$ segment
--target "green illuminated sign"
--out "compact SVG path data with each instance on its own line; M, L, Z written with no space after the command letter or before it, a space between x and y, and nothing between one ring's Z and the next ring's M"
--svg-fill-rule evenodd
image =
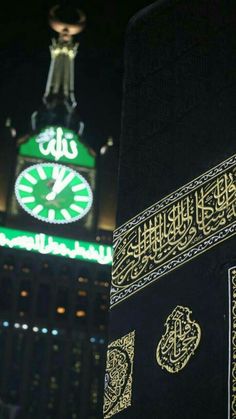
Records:
M57 224L64 224L76 221L84 217L91 207L92 203L92 192L88 183L81 174L66 166L54 163L41 163L29 167L22 171L18 177L15 184L15 192L17 200L24 210L32 216L41 221Z
M92 168L95 166L95 157L90 153L88 148L81 142L78 136L71 130L62 127L52 126L44 129L37 135L29 138L26 142L21 145L19 149L19 154L25 156L39 158L45 160L76 165Z
M0 246L8 248L19 249L47 255L53 255L90 262L106 265L111 265L112 261L112 247L110 246L87 242L57 237L48 235L41 233L38 234L19 230L15 230L3 227L0 227Z

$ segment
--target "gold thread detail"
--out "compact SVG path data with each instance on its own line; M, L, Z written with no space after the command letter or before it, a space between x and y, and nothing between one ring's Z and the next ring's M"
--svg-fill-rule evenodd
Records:
M117 304L164 275L230 237L236 233L236 156L233 156L213 169L157 203L118 229L114 235L114 250L111 295L111 307Z
M177 306L168 317L165 323L166 330L157 347L156 354L156 358L157 362L162 369L164 369L170 373L176 373L182 370L186 366L190 359L194 354L200 342L201 336L201 330L199 324L189 318L192 312L188 307Z
M135 332L134 331L112 342L108 347L105 380L105 387L103 411L105 419L109 418L125 409L131 405L132 393L133 366L134 354Z
M231 319L230 324L231 322L230 335L230 345L231 347L229 352L231 355L229 359L229 376L230 386L229 390L230 392L229 396L230 404L229 402L230 418L232 419L236 419L236 269L234 268L230 270L229 282L230 292L231 297L229 302L230 310L229 315Z

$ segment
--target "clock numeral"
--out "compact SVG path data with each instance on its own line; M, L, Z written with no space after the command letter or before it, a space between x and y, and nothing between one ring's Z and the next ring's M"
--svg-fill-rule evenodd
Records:
M86 188L86 184L85 186L82 182L81 184L74 185L72 188L72 191L75 192L82 190Z
M75 201L80 202L88 202L89 201L89 197L87 196L75 196L74 199Z
M56 164L53 168L52 176L55 181L57 178L58 178L60 170L58 166Z
M67 221L71 219L71 217L69 213L66 209L63 209L60 211L63 216Z
M25 192L31 193L33 192L33 188L32 187L21 184L20 186L19 184L19 190Z
M33 211L33 214L37 215L38 214L42 211L43 207L42 205L38 204L37 206L33 208L32 213Z
M51 221L55 219L55 210L53 209L49 209L48 214L48 219Z
M70 208L76 212L80 213L83 212L83 208L79 207L78 205L72 204L71 203Z
M42 167L40 166L38 166L37 169L37 171L39 175L42 180L45 180L47 177Z
M25 179L29 181L29 182L34 185L38 182L37 181L32 175L28 173L24 173L24 175Z
M22 200L23 203L30 203L35 202L35 198L33 197L23 197Z

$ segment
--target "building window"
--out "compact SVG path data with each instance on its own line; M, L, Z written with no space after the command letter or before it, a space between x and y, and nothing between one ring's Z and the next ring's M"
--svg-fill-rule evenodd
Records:
M24 369L24 355L26 346L26 335L19 332L14 333L12 349L13 348L12 356L8 378L8 391L10 403L18 404L19 400L21 387L21 383Z
M42 383L43 379L42 372L45 368L46 355L47 345L47 341L44 335L40 334L34 334L33 336L32 359L33 361L31 365L30 375L29 392L29 398L27 411L31 413L30 417L33 417L33 413L37 414L39 407L39 400L43 391L44 391L44 387Z
M53 343L52 347L52 351L50 363L50 375L48 379L47 408L47 413L50 413L51 417L56 418L58 414L61 399L60 396L62 377L64 371L64 367L65 347L64 342L58 340Z
M81 378L82 368L83 364L82 361L83 349L81 341L73 342L72 350L70 358L70 370L69 383L68 396L66 410L68 418L74 418L72 417L78 418L80 417L79 413L81 400L80 399L80 390L83 384ZM83 399L82 402L83 404Z
M93 321L95 328L100 331L105 331L107 327L108 319L108 300L107 296L102 294L98 294L96 297L94 304Z
M80 285L83 285L88 283L89 281L89 277L88 270L86 269L81 269L78 274L78 278L77 279Z
M22 273L27 274L31 273L32 269L32 265L30 261L29 260L25 260L21 267L21 272L24 272Z
M85 325L87 319L88 301L88 295L87 291L83 290L78 290L77 292L75 308L75 317L80 323L80 325Z
M61 321L67 318L68 316L68 288L64 287L60 287L57 292L56 303L56 318Z
M30 280L22 280L20 283L18 300L17 305L17 309L19 314L22 316L29 313L30 308L30 304L31 298L30 299L31 289L31 284Z
M41 318L46 318L48 317L51 303L51 298L52 298L51 294L51 290L48 284L40 284L39 287L37 297L37 316Z
M50 264L46 259L45 262L44 260L41 266L40 273L40 274L45 277L49 277L51 278L53 274L53 270Z
M10 311L12 306L13 290L13 288L12 279L8 277L4 277L1 279L0 288L0 312L4 311L2 312Z
M110 280L108 280L108 274L106 272L102 271L100 271L97 276L96 280L95 281L95 285L99 286L100 287L109 288L110 282Z
M60 274L63 279L67 279L71 278L72 275L70 266L66 265L64 265L61 267Z
M3 262L3 266L2 264L3 270L8 271L13 271L15 268L15 261L13 257L12 256L8 256Z

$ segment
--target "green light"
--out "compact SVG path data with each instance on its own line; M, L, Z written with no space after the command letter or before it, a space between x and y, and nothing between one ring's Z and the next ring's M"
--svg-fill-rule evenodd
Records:
M0 246L8 248L19 249L42 254L59 256L67 258L82 260L83 261L97 263L105 265L111 265L112 261L112 247L95 243L56 237L42 233L35 233L1 227L0 228Z
M68 167L54 163L41 163L29 167L22 171L18 177L15 184L15 192L17 200L24 210L34 217L45 222L59 224L64 224L76 221L84 217L90 209L92 204L92 191L87 181L77 172Z
M52 126L44 129L36 136L32 136L24 143L19 147L19 155L37 158L45 160L82 166L91 168L95 167L95 157L90 153L88 148L83 144L78 136L71 130L62 127Z

